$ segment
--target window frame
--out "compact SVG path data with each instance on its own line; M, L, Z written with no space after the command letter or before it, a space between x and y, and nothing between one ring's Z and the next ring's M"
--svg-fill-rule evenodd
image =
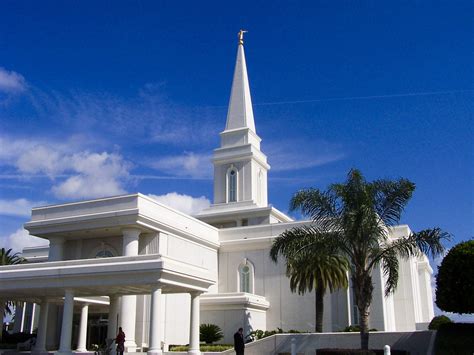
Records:
M231 165L227 171L226 176L226 202L229 203L237 202L238 200L238 169L233 165ZM231 188L234 187L233 189Z
M238 292L243 292L247 293L254 294L255 290L255 268L252 262L250 261L246 258L244 258L244 259L239 265L237 269L237 286ZM245 267L249 268L248 269L248 290L246 290L242 286L243 268Z

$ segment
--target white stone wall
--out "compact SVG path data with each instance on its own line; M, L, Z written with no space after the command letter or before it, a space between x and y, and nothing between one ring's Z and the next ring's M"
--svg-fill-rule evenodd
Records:
M291 292L288 279L285 272L285 262L274 263L269 256L269 248L264 249L230 252L219 253L219 292L223 293L232 292L239 292L238 285L238 266L246 257L254 266L255 270L254 293L265 297L270 304L270 308L266 312L266 329L271 330L279 327L285 330L294 329L304 331L313 331L315 326L315 296L313 292L300 295ZM337 331L348 325L342 321L347 318L347 312L333 312L331 305L333 297L338 305L339 294L332 295L328 293L325 298L325 311L323 323L324 328L329 331L333 330L333 324L338 324Z

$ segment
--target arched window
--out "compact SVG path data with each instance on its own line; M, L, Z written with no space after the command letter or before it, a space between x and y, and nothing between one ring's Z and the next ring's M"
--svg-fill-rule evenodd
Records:
M236 202L237 200L237 171L236 169L232 167L228 172L228 202Z
M104 242L101 242L100 245L99 245L91 250L89 256L91 258L104 258L113 257L118 255L117 252L114 247Z
M247 260L249 259L245 259L239 266L238 270L239 288L239 292L254 293L254 267L252 263Z
M95 257L98 258L103 258L112 257L114 256L112 252L109 250L102 250L98 252Z

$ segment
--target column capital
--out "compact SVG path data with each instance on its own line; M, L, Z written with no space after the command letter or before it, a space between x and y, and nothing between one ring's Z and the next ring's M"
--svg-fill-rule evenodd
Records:
M197 297L198 297L204 292L198 291L192 291L188 293L190 294L192 298Z
M53 244L62 244L66 242L65 237L61 236L51 236L47 239Z
M40 302L40 304L43 303L48 303L50 300L50 298L46 296L43 296L39 298Z
M151 286L151 291L153 292L159 289L162 289L163 285L162 283L156 283L152 285Z
M133 227L126 227L121 229L123 235L132 236L136 236L138 237L142 232L143 231L139 228Z

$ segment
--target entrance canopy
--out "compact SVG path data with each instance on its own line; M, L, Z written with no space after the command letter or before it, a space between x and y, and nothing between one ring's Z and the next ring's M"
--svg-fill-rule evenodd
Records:
M149 294L153 288L160 286L163 293L203 292L216 282L208 270L200 267L157 254L145 255L49 262L34 264L24 264L2 267L0 273L0 286L2 298L32 302L40 302L42 297L55 298L63 298L65 289L73 289L75 297L86 297L104 295L124 295Z

